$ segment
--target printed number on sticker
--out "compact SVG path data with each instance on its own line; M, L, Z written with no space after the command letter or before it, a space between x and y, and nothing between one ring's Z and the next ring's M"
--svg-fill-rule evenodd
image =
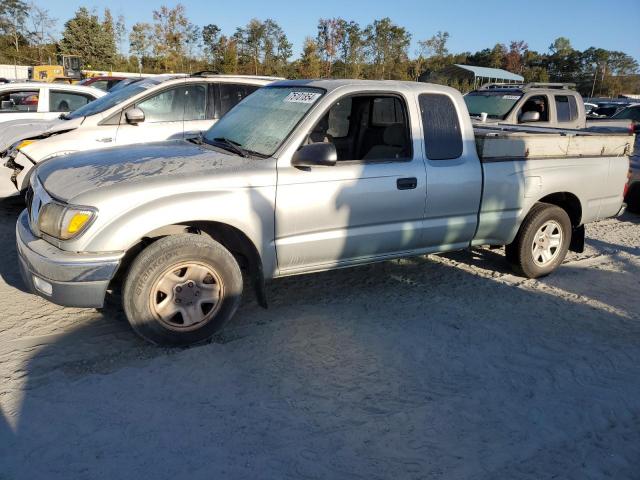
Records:
M313 103L320 95L320 93L314 92L291 92L284 100L284 102L293 103Z

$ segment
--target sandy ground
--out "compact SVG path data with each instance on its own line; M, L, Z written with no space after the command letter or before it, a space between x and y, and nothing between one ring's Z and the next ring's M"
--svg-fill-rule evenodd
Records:
M501 250L480 250L405 260L278 281L269 286L270 308L263 311L248 294L234 322L211 344L190 349L166 350L146 345L131 332L121 312L113 306L103 311L61 308L23 292L16 265L13 229L19 206L5 203L0 212L0 479L248 479L570 479L640 479L640 217L630 215L588 226L588 251L570 257L553 276L537 281L514 277L504 265Z

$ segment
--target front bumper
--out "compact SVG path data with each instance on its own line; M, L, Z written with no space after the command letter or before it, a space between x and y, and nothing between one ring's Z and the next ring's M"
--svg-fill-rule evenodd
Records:
M56 304L73 307L102 307L109 283L115 274L125 252L116 252L101 254L68 252L60 249L33 235L29 226L27 213L25 209L19 216L16 227L16 239L19 262L22 278L30 291Z

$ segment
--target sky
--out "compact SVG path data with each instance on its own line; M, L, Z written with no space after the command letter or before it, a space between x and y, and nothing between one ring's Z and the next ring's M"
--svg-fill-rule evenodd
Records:
M299 55L305 36L315 36L318 19L336 17L357 21L363 26L378 18L388 17L411 32L413 40L409 56L415 56L418 40L428 39L438 31L450 32L449 49L452 53L479 50L515 40L526 40L530 49L545 53L554 39L560 36L569 37L574 48L583 50L591 46L624 51L640 62L640 39L637 32L640 27L640 0L554 0L521 1L473 0L323 0L319 2L249 0L235 1L221 0L87 0L34 0L38 5L47 9L53 17L58 19L58 29L62 30L64 22L82 5L100 11L108 6L114 15L124 14L128 28L138 21L151 22L153 10L164 4L171 7L181 2L185 7L190 21L200 26L216 23L225 34L232 34L237 26L245 25L251 18L265 19L272 18L281 25L294 46L294 55Z

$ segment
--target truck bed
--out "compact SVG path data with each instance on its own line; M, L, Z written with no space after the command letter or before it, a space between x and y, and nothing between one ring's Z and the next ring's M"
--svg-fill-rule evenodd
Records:
M605 157L630 155L634 144L634 135L627 132L598 132L552 128L497 125L493 126L474 126L474 131L478 156L482 161L505 159L550 158Z

